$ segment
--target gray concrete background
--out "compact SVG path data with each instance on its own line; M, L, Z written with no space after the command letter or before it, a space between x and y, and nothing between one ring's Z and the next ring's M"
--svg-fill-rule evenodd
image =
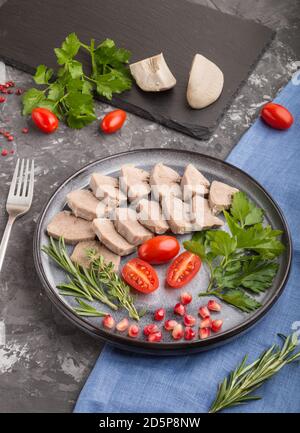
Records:
M156 147L170 147L197 151L224 159L255 119L262 105L273 98L286 83L296 69L295 61L300 60L300 8L298 0L192 0L201 4L232 14L261 22L277 31L275 39L239 93L210 140L198 141L130 114L125 127L116 135L104 137L99 133L97 122L81 131L73 131L61 125L58 132L51 137L34 131L29 122L30 134L21 134L22 127L27 126L27 120L20 115L20 97L12 95L8 97L9 102L0 105L0 126L12 132L16 140L8 144L0 135L0 144L15 150L14 156L0 157L0 234L4 229L6 223L5 202L10 180L17 157L34 158L36 162L36 181L34 199L31 211L15 224L0 279L0 412L67 412L71 411L81 388L101 350L101 345L69 324L52 306L44 292L35 272L32 256L32 240L35 224L42 207L53 191L64 179L85 164L101 157L130 149ZM8 79L14 79L19 87L26 88L32 85L31 76L11 68L7 68ZM97 103L98 118L111 109L108 105ZM30 2L27 9L30 14ZM5 2L0 0L0 6Z

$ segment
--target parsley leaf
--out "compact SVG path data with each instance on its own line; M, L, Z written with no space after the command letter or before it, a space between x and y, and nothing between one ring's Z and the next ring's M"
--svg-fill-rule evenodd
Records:
M234 196L230 212L224 211L224 215L229 228L230 233L220 230L208 230L195 233L190 241L184 241L184 247L189 251L198 255L207 266L210 274L210 281L206 292L198 294L202 296L214 295L244 312L253 311L262 305L248 293L258 294L270 288L279 266L275 259L285 249L279 238L283 233L279 230L273 230L270 225L263 226L263 211L252 203L244 193L238 192Z
M22 113L25 115L31 114L32 109L38 106L41 101L45 100L45 96L43 91L33 88L25 92L22 97L23 109Z
M212 293L216 296L227 303L232 305L244 312L248 313L257 309L262 305L253 298L247 295L244 291L237 289L232 289L222 293L216 292L218 293Z
M261 223L263 220L263 210L255 206L254 203L249 200L244 192L238 192L234 194L230 211L232 216L236 222L240 223L242 227L249 226L257 223Z
M36 84L40 84L38 85L44 84L48 84L53 74L53 70L49 68L49 70L46 66L42 64L37 67L36 72L33 78Z
M45 107L52 111L72 128L82 128L96 119L93 96L95 92L111 101L114 93L120 93L131 88L132 84L130 73L127 66L131 55L130 51L117 47L112 39L107 39L95 48L95 40L91 40L89 45L82 43L75 33L70 33L63 42L60 48L54 49L59 67L54 80L53 75L53 70L48 68L44 65L38 65L34 78L36 84L45 86L44 90L30 89L23 95L23 115L29 115L34 107ZM91 63L91 76L86 75L81 62L75 58L81 48L89 52Z

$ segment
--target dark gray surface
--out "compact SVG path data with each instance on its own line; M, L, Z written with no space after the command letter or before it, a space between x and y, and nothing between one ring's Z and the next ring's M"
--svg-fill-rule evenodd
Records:
M46 2L42 0L31 0L32 13L28 14L28 4L22 0L10 0L3 8L0 18L0 56L9 64L30 73L34 72L38 62L56 68L57 62L52 48L59 46L66 36L75 30L80 39L86 43L92 38L101 41L109 36L119 46L128 48L132 53L132 62L163 52L170 68L177 80L175 88L161 94L154 92L144 92L134 85L130 91L117 96L114 103L118 106L141 116L197 138L209 138L239 88L245 81L259 58L271 41L274 35L272 30L253 21L241 19L185 0L127 0L84 0L64 0L64 9L61 8L61 0L53 0ZM202 110L192 110L186 102L186 89L189 71L194 56L197 51L217 64L224 73L224 87L220 98L213 104ZM90 66L90 62L86 55L80 53L86 71ZM14 27L10 23L10 16L14 16Z
M54 136L44 136L32 130L29 135L22 135L20 129L26 125L26 120L20 116L20 100L13 96L9 103L0 107L0 126L4 126L14 132L16 139L13 145L18 156L35 158L37 164L35 194L32 210L15 225L3 270L0 277L0 412L13 411L62 411L71 411L80 390L101 349L99 343L74 328L51 306L35 273L32 257L32 238L36 220L43 205L58 184L83 165L100 157L133 148L162 147L171 147L179 149L188 149L224 158L256 117L262 104L274 97L279 89L287 82L296 68L295 61L300 60L300 43L299 39L300 21L299 0L250 0L246 2L241 0L219 1L197 0L198 2L223 11L259 21L277 30L277 36L242 89L212 137L209 141L198 141L132 115L128 115L128 122L121 132L113 136L104 137L99 134L96 123L80 131L71 131L62 126ZM1 202L0 231L4 230L6 219L4 208L9 183L15 162L15 157L0 158L0 198ZM32 84L30 76L9 68L9 76L24 87ZM98 103L97 112L100 118L109 106Z

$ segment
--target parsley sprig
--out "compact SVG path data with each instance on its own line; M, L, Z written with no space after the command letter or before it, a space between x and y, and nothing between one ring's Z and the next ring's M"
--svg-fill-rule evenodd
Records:
M217 396L210 409L210 413L214 413L233 406L244 404L250 401L262 399L261 397L251 394L264 383L273 376L286 365L292 362L300 359L300 352L294 352L298 344L296 332L288 337L280 336L284 338L284 342L283 346L273 345L261 354L260 357L250 364L246 365L247 359L247 354L243 359L236 369L229 374L219 386Z
M210 281L207 290L198 296L214 295L244 312L252 312L262 305L252 296L265 291L271 286L278 269L277 257L283 252L284 247L279 238L282 232L278 230L274 230L268 225L263 225L263 211L252 203L243 192L239 192L234 195L230 212L224 211L224 215L231 233L220 230L209 230L195 233L190 241L184 242L184 247L189 251L198 255L207 266L210 274Z
M60 47L54 49L59 67L54 76L54 71L43 64L38 66L34 78L35 83L45 87L42 89L32 88L25 92L22 99L23 105L23 115L31 114L32 108L41 107L49 109L66 122L69 127L79 129L92 122L96 119L94 101L93 96L94 92L110 101L114 93L120 93L131 88L132 83L127 65L131 55L129 51L122 48L117 48L113 40L107 39L97 46L93 38L88 46L80 41L75 33L70 33ZM91 72L84 71L82 63L75 59L80 50L87 52L91 60Z

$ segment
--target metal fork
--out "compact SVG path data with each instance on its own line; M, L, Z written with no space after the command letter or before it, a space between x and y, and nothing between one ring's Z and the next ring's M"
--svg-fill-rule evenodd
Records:
M18 159L13 176L7 200L6 209L9 216L0 246L0 273L2 267L12 226L17 217L25 214L30 208L32 202L34 185L34 160L32 160L31 165L29 158L25 163L25 159L22 159L20 164L20 159Z

